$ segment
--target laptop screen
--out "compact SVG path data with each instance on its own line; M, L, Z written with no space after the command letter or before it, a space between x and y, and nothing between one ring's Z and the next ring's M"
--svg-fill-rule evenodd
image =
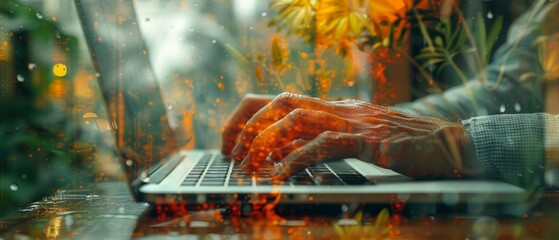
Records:
M167 111L163 102L158 83L156 79L148 57L148 52L139 29L138 23L132 0L113 0L109 1L87 0L76 0L76 5L95 69L98 73L94 74L98 79L111 121L111 125L116 137L116 143L119 153L122 158L129 179L136 179L140 173L163 160L177 149L176 138L168 122Z

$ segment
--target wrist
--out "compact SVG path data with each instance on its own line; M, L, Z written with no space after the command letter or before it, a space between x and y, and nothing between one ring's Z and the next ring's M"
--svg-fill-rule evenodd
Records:
M444 142L453 158L453 176L460 177L472 177L480 175L484 172L484 167L478 159L476 154L474 142L463 124L459 123L453 123L443 128L444 132Z

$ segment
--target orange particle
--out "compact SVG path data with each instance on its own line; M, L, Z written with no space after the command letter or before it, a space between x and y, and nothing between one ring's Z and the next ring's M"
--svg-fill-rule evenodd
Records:
M302 59L306 59L308 56L308 54L304 52L302 52L301 51L300 56Z
M221 101L221 99L220 98L216 98L215 102L216 100L216 103L220 103Z
M259 83L263 83L263 72L261 67L259 66L255 66L254 69L257 79Z

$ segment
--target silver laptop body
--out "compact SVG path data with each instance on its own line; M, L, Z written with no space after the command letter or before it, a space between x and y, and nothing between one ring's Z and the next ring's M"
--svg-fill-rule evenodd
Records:
M104 98L111 120L117 147L129 180L130 187L137 201L146 201L154 203L183 203L187 204L220 203L232 203L242 201L275 201L286 204L321 203L388 203L399 199L411 202L461 202L476 201L488 203L521 201L526 198L525 189L502 182L485 180L457 180L415 181L391 171L354 159L346 159L309 168L285 182L275 183L263 175L247 175L238 169L237 164L212 150L183 151L176 142L175 134L182 131L170 127L166 108L146 51L146 47L140 32L132 0L75 0L77 9Z

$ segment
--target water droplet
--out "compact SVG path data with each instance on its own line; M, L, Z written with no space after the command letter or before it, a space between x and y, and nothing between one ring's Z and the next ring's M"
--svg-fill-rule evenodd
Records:
M60 32L56 31L54 34L57 39L61 39L61 37Z
M193 32L194 31L194 27L190 27L190 31Z
M26 79L22 76L24 75L18 74L16 77L18 82L24 82L25 80Z
M194 7L198 7L198 3L196 3L195 2Z
M519 103L515 103L514 108L516 112L520 112L522 109L521 110L521 105Z
M119 206L118 211L120 214L124 214L125 212L125 208L124 207L120 207Z
M14 191L18 191L19 188L17 184L13 183L15 184L11 184L10 186L10 190Z
M489 19L493 19L494 16L492 12L490 10L487 14L487 18Z
M213 45L214 44L218 42L214 39L215 40L212 40Z
M43 19L43 15L39 13L36 13L36 17L39 19Z
M27 179L27 174L22 174L21 178L22 176L22 179Z
M173 105L172 104L168 104L167 108L170 110L173 109Z
M150 22L150 18L146 18L145 20L146 22Z
M31 71L35 70L36 68L36 64L32 63L29 63L28 66L28 70Z
M255 28L252 26L250 26L249 29L252 30Z
M503 103L500 107L499 111L502 113L504 113L506 111L506 107Z
M261 16L264 17L268 16L267 15L267 12L262 12Z
M99 78L101 75L100 73L95 73L95 77Z
M130 167L133 166L133 161L129 159L127 160L126 161L126 165Z

